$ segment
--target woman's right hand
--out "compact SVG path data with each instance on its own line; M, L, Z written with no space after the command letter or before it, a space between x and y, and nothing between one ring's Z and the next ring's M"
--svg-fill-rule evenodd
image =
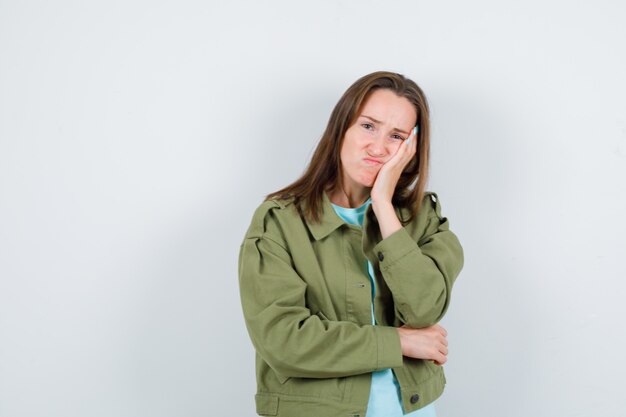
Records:
M432 360L438 365L443 365L447 360L448 349L447 332L442 326L436 324L428 327L416 329L404 325L396 329L400 336L401 349L404 356L421 359Z

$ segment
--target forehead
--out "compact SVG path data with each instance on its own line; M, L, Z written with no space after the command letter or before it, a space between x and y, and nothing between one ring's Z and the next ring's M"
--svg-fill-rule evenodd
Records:
M417 118L415 107L407 98L398 96L393 91L386 89L379 89L371 93L364 102L359 112L358 116L366 115L387 124L394 124L394 127L409 129L415 125Z

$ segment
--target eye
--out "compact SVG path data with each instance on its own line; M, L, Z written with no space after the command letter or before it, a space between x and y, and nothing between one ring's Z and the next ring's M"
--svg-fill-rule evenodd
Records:
M404 140L404 138L399 135L395 134L391 136L393 137L393 138L401 140Z
M363 127L368 130L371 130L369 129L374 127L371 124L367 123L363 123L362 126Z

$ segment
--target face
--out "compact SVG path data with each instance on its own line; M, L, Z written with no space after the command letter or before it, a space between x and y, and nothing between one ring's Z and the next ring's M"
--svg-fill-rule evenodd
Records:
M340 155L343 171L344 188L355 191L359 188L371 188L382 165L391 159L402 143L409 135L412 128L416 125L417 117L415 108L407 98L397 96L393 91L386 89L380 89L372 92L363 105L354 124L346 131Z

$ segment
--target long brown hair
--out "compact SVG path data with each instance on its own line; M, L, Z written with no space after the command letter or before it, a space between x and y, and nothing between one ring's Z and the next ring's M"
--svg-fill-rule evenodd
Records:
M360 112L362 106L372 92L378 89L389 89L399 96L407 98L415 107L419 129L417 136L418 143L415 156L406 166L398 181L392 200L394 206L408 208L411 214L405 223L410 222L416 214L423 198L429 170L430 136L430 126L429 107L425 94L416 83L400 74L386 71L379 71L361 77L346 90L333 109L326 128L303 175L291 184L266 196L264 201L275 198L292 199L299 212L316 223L320 221L323 193L340 185L343 178L340 153L346 131L354 123ZM417 182L412 188L411 186L417 178Z

